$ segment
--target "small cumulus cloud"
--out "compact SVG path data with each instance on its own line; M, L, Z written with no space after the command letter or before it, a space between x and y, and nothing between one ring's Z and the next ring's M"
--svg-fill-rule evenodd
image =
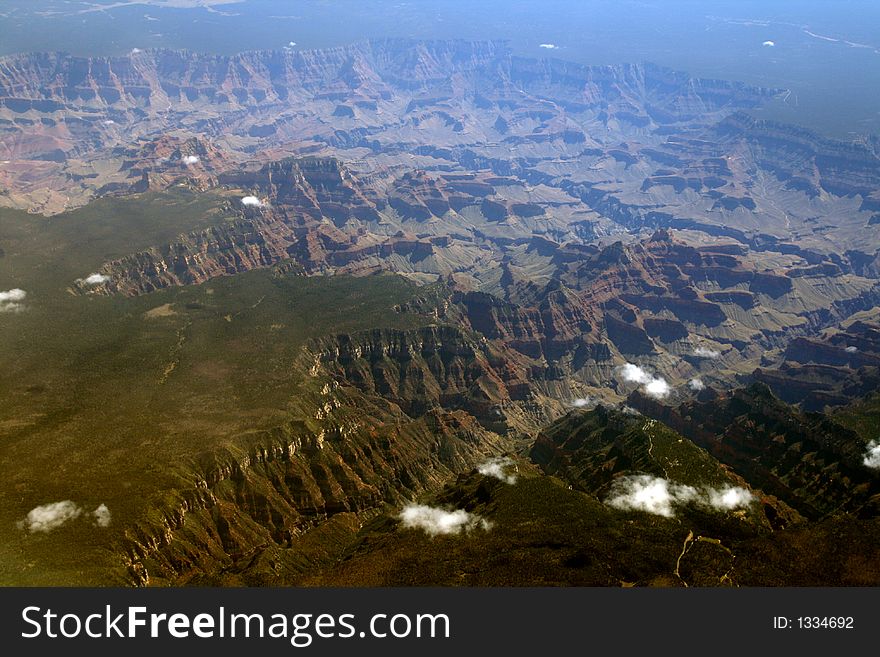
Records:
M710 348L702 347L698 347L693 352L694 356L701 358L713 359L717 359L721 356L721 352Z
M619 372L624 381L632 383L645 384L649 383L652 378L644 369L636 365L629 363L627 363L619 368Z
M704 390L706 386L703 381L699 378L692 378L688 383L688 387L693 391L698 392Z
M868 445L863 461L864 465L869 468L876 469L880 469L880 440L872 440Z
M765 40L762 45L765 47L773 47L776 45L774 41L770 40Z
M109 120L104 120L103 123L105 125L114 125L115 123L115 121L111 119L107 119Z
M94 273L82 279L77 279L77 283L84 285L93 286L102 284L108 282L110 279L110 277L106 275L98 273Z
M47 533L78 517L82 514L82 509L72 501L66 500L36 507L29 512L24 520L18 523L19 528L24 529L32 533L42 532Z
M493 477L511 485L516 483L517 479L516 475L506 471L512 467L516 470L515 462L510 457L495 457L479 465L477 469L479 473L485 476Z
M592 400L588 397L582 398L576 398L572 401L570 405L575 408L584 408L592 404Z
M656 377L644 386L645 393L655 399L661 399L667 397L671 391L671 387L663 378Z
M95 510L91 512L96 524L100 527L108 527L111 522L111 514L106 504L102 503Z
M432 536L457 534L478 528L487 529L491 527L490 523L476 515L462 510L449 511L439 508L422 505L410 504L405 507L399 515L404 527L421 529Z
M10 312L9 313L21 311L24 307L21 302L26 298L27 294L23 289L16 288L6 291L0 291L0 313Z
M258 197L254 196L246 196L241 199L242 205L250 207L263 207L264 203Z
M666 479L649 475L630 475L618 479L613 483L605 503L613 508L640 511L666 517L674 517L676 507L694 504L717 511L729 511L749 506L754 500L753 494L744 488L729 486L718 488L706 488L699 490L695 487L670 481Z
M200 157L196 155L188 155L183 158L183 162L188 165L192 165L197 163L200 161Z
M854 353L858 352L858 347L854 346L847 346L844 350L848 353Z
M618 373L625 382L638 384L643 386L643 391L648 395L656 399L661 399L667 397L671 391L671 387L665 379L652 375L642 368L636 365L627 362L626 364L618 368Z
M48 533L71 521L81 517L85 512L79 505L69 499L58 502L47 504L36 507L29 512L24 520L17 522L18 528L33 533ZM97 527L108 527L111 523L111 514L106 504L102 503L93 511L89 512L87 516L92 518Z
M634 475L617 479L613 484L609 495L606 501L607 505L622 510L636 510L666 517L674 516L674 506L692 501L698 496L695 488L689 486L673 483L668 480L648 475Z
M558 49L558 45L551 43L541 43L543 44L539 44L539 47L544 49L553 50Z
M710 507L717 510L733 510L746 507L755 499L752 493L743 488L731 486L723 489L707 489L706 494L705 503Z
M140 49L135 47L136 48L132 48L130 52L131 55L135 55L139 53L144 52Z
M628 405L623 405L620 410L626 415L635 416L639 416L642 414L638 410Z

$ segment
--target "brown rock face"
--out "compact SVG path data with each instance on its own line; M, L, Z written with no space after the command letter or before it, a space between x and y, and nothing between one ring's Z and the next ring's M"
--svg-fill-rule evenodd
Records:
M776 367L761 367L753 373L755 379L768 385L776 395L788 402L800 404L806 409L820 411L829 406L839 406L871 393L880 388L880 327L875 310L867 312L868 318L847 322L838 330L830 330L817 337L799 337L789 343L784 351L782 362Z
M770 169L778 171L788 182L790 188L804 190L815 196L819 189L838 195L858 194L871 195L880 185L880 173L877 168L877 155L862 144L837 142L823 138L805 129L769 121L756 120L743 113L737 113L723 120L717 128L718 136L746 141L753 145L762 163Z
M558 62L541 63L513 57L505 45L491 42L381 40L316 51L262 51L223 56L164 50L139 51L124 57L80 58L58 53L37 53L0 59L0 157L18 162L14 171L3 171L3 178L14 186L8 203L50 215L84 203L96 193L116 192L129 187L115 148L173 132L220 137L236 162L244 162L275 147L298 153L366 148L376 151L390 148L412 153L473 157L455 149L470 142L467 127L484 121L472 111L491 114L491 138L502 137L510 143L555 144L574 147L590 141L582 128L572 126L532 96L552 90L571 111L603 110L603 125L614 125L618 113L629 124L650 125L645 102L673 123L696 116L687 105L697 103L702 111L725 116L731 107L750 108L771 92L717 81L701 81L698 95L687 76L649 66L591 68ZM433 142L401 143L399 117L427 134L438 130L444 137ZM489 194L485 186L463 181L456 186L466 196ZM521 216L540 216L537 206L520 202ZM50 188L65 194L46 200L36 192ZM209 171L223 171L219 163L204 164ZM471 109L463 112L458 101L466 100ZM486 209L497 214L502 208L489 204ZM519 94L523 89L530 97L524 104Z
M411 331L379 331L323 338L310 346L303 358L311 376L325 382L319 393L305 392L298 397L296 412L289 423L251 438L251 449L206 453L192 467L196 477L193 487L182 489L162 513L163 523L144 522L128 531L125 546L130 582L142 584L169 582L181 584L250 566L256 555L293 548L305 533L330 522L351 522L355 528L384 504L397 504L438 488L458 472L470 470L480 462L506 449L507 415L499 410L524 403L527 391L515 367L488 346L450 327L430 327ZM306 557L298 566L305 570L313 565Z

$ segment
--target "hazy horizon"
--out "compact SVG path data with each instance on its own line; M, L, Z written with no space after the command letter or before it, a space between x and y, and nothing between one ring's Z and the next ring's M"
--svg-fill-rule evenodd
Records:
M380 37L491 39L508 40L517 54L555 57L588 64L650 62L683 70L698 76L735 80L793 91L790 96L759 111L761 116L802 125L837 138L849 139L880 132L880 109L874 99L880 80L880 7L877 3L780 0L774 2L673 0L571 2L567 0L540 2L491 0L478 4L453 0L401 3L382 0L294 2L275 0L165 0L66 2L59 0L9 1L0 15L0 31L9 36L0 45L0 54L57 49L83 55L122 55L136 48L167 47L228 54L252 49L323 48Z

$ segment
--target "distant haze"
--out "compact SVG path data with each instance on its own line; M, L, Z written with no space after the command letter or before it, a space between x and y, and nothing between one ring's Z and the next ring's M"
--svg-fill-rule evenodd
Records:
M177 0L64 2L60 0L7 0L0 8L0 54L26 50L65 50L80 54L125 54L135 48L166 47L230 53L247 49L324 47L374 37L509 39L516 52L537 56L551 56L588 63L651 61L703 76L739 80L792 90L791 96L761 111L763 116L798 123L841 138L880 132L876 91L880 86L880 3L864 0L826 2L818 0L590 0L485 0L477 4L460 0L423 0L406 4L388 0L328 0L324 2L292 2L288 0L259 0L204 2Z

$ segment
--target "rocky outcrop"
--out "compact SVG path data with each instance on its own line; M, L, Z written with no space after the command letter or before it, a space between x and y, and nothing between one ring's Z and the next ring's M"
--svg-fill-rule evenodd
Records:
M528 382L523 375L523 371L489 344L475 340L458 329L446 326L436 326L409 332L391 332L381 331L329 339L319 347L318 357L322 367L337 379L397 405L409 415L421 416L435 408L467 411L487 428L500 433L507 432L506 418L501 409L516 401L525 401L530 395Z
M660 422L600 405L591 411L572 411L541 431L530 449L529 456L544 472L562 478L576 488L604 498L615 481L621 477L633 475L647 475L700 489L708 487L721 489L735 487L749 489L749 483L735 472L728 469L711 455ZM762 503L749 510L748 521L760 527L778 529L804 520L796 511L775 497L754 490L755 496Z
M472 169L487 156L473 152L465 126L483 122L474 112L492 115L489 138L517 143L556 144L569 149L588 145L590 130L563 119L559 112L600 114L604 128L618 130L621 124L642 130L724 116L733 109L753 107L773 92L739 84L704 80L648 65L590 67L552 60L540 61L513 57L505 44L495 42L376 40L343 47L318 50L256 51L227 56L165 50L136 51L122 57L76 57L61 53L17 55L0 59L0 153L23 164L2 177L12 187L6 203L49 214L85 203L97 193L117 193L166 184L180 172L171 160L150 164L154 179L134 186L117 150L135 140L173 133L222 139L232 161L272 159L271 149L282 146L282 152L346 151L416 153L460 160ZM471 182L454 185L465 196L486 196L488 191ZM523 217L541 216L540 210L528 201L517 203ZM204 161L206 174L228 170L224 162ZM498 221L504 209L489 201L486 212ZM543 97L555 96L558 109L549 112ZM412 135L405 126L419 127L419 135ZM441 135L426 143L420 135ZM40 189L58 194L47 200ZM501 169L506 166L496 158L489 158ZM93 177L81 178L84 167Z
M840 196L860 194L870 196L880 187L880 158L875 151L863 144L830 140L804 129L789 125L755 119L745 113L736 113L723 120L717 127L717 134L724 139L735 139L749 145L760 165L772 171L793 189L805 191L814 196L821 190Z
M200 576L215 575L253 557L271 546L284 547L314 527L339 514L362 514L384 503L394 503L434 488L461 468L468 468L501 448L463 414L434 412L415 422L405 422L390 430L377 421L359 427L354 423L313 433L296 423L278 429L244 454L210 454L197 466L193 487L179 491L176 503L156 511L162 522L144 521L127 530L127 543L119 547L125 552L131 584L185 583ZM327 412L345 415L345 408L328 401L320 408Z
M775 367L762 367L753 372L753 377L769 386L777 396L790 403L800 404L806 410L821 411L828 407L841 406L873 392L880 384L880 324L876 320L876 308L863 319L846 322L837 330L830 330L817 337L800 337L793 340L786 346L781 362Z
M125 543L118 547L125 555L128 583L151 584L214 581L224 571L235 572L271 550L287 550L310 531L337 517L351 518L355 526L385 504L396 504L437 488L457 472L466 471L505 448L506 416L501 410L524 396L511 371L504 371L502 359L454 330L435 327L409 332L379 332L322 339L305 350L302 364L322 388L304 388L288 423L235 442L240 446L204 454L185 465L193 478L190 486L179 489L152 514L127 530ZM309 566L308 558L300 564L304 570Z
M719 461L729 466L751 485L779 498L808 518L814 519L845 512L871 517L877 514L880 501L880 482L872 471L863 464L865 441L860 435L823 415L804 413L776 398L765 384L757 383L712 399L688 401L677 408L667 407L635 391L627 402L650 417L658 419L705 449Z

